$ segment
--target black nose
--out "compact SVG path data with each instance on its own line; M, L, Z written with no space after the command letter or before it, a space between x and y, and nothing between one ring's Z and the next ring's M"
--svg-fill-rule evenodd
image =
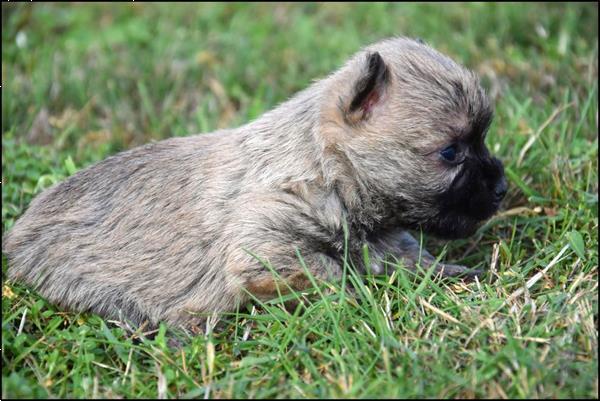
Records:
M507 189L507 184L506 180L503 176L496 184L494 191L494 195L495 195L497 201L501 201L504 197L506 195Z

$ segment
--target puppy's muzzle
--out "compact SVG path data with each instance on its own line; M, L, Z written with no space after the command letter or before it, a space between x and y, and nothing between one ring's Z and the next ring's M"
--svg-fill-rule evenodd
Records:
M506 178L505 177L504 168L502 162L496 158L492 158L492 164L496 173L496 177L497 177L494 181L492 192L494 206L498 207L500 203L506 195L508 187Z
M507 183L507 182L504 176L502 176L500 180L497 182L494 190L494 194L496 203L500 203L505 196L508 188Z

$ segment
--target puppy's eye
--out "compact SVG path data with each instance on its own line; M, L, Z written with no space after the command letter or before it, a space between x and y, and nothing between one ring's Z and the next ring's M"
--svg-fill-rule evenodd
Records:
M451 162L455 162L457 158L458 151L457 146L454 144L447 147L440 152L440 154L444 160Z

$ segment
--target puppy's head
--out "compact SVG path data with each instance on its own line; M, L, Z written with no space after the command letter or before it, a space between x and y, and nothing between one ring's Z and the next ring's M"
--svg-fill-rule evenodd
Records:
M337 154L357 184L357 196L370 203L379 211L380 219L376 224L387 224L384 220L409 228L419 228L442 237L455 238L471 235L481 223L495 213L506 191L507 186L501 162L490 154L484 143L493 113L490 103L475 74L424 44L404 38L397 38L375 44L360 52L332 77L330 91L336 103L322 113L326 148Z

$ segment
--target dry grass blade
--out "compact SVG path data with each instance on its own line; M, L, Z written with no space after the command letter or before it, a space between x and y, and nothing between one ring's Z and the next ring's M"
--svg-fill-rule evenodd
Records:
M490 267L490 271L492 275L490 275L490 281L489 281L491 284L492 276L493 274L496 278L500 278L497 272L497 265L499 256L500 246L500 242L493 244L492 258L491 259Z
M17 334L17 336L21 334L25 323L25 320L28 309L26 307L23 312L23 313L19 327Z
M462 325L462 323L455 318L432 305L423 299L421 297L419 300L421 304L433 312L440 316L446 320L456 324L458 325Z
M535 337L521 336L512 336L511 338L518 340L526 341L531 342L541 343L545 344L550 343L550 339L544 338ZM504 339L508 338L503 333L493 332L492 336L503 339Z
M565 245L561 250L545 268L541 271L537 273L527 281L525 287L522 287L514 292L506 299L505 304L510 302L525 292L525 290L530 288L541 279L546 272L555 265L557 264L560 258L569 247L569 245Z
M500 306L478 325L467 339L465 343L465 347L466 347L483 326L489 322L493 316L505 306L519 296L524 293L525 289L529 289L551 268L558 263L560 259L564 253L570 247L567 243L552 260L542 271L535 274L532 278L528 280L525 286L520 288L511 294Z
M167 384L165 376L164 376L158 363L155 363L156 370L158 379L157 384L157 398L160 399L166 399L167 397Z
M554 111L548 118L529 139L522 149L519 155L516 165L520 166L527 152L533 144L539 137L544 129L563 111L572 106L575 103L570 103L558 108L554 110Z

